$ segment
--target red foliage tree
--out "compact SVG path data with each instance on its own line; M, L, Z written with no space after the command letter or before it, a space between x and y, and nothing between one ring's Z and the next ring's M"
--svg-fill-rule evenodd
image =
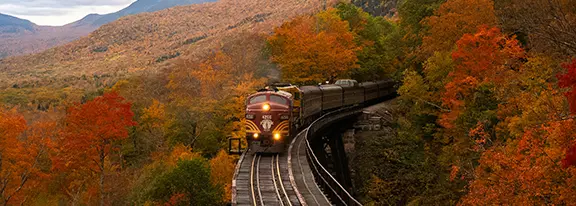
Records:
M559 82L558 83L559 87L564 88L570 88L569 92L564 93L567 98L570 105L570 109L571 113L576 114L576 59L575 59L571 61L573 62L563 64L562 67L566 69L568 73L558 75Z
M78 104L68 109L68 113L66 119L66 126L57 147L58 152L54 158L54 168L69 173L69 180L64 191L68 194L76 201L83 188L89 187L89 180L99 176L99 186L100 204L104 206L104 180L107 163L110 161L109 156L114 147L114 143L127 138L129 134L127 128L137 124L132 119L134 115L131 109L131 103L124 103L124 98L115 93L107 93L102 96L94 99L83 104Z
M562 160L562 164L564 168L568 168L568 167L576 165L576 144L575 144L570 148L568 149L566 153L566 157Z
M563 88L567 88L571 89L563 94L567 97L568 102L570 106L570 111L572 114L576 114L576 59L573 59L572 62L563 64L562 67L568 71L564 74L561 74L557 76L559 80L558 83L559 87ZM566 167L576 165L576 143L575 143L567 150L565 159L562 162L563 166Z
M449 128L455 127L452 123L459 115L464 106L464 100L480 85L486 83L493 83L497 85L502 85L511 74L514 64L518 63L520 58L524 56L524 51L519 45L518 41L513 38L508 38L495 27L491 28L483 26L479 28L477 34L465 34L457 43L458 48L451 54L457 68L448 75L452 80L445 85L445 92L442 99L444 105L452 111L443 115L440 122L444 127Z

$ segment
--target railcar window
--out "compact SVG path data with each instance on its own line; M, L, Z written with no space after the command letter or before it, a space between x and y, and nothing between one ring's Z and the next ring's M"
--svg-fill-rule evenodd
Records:
M285 98L273 95L270 96L270 101L273 102L286 105L287 103L286 99Z
M250 100L250 104L252 104L264 102L266 101L266 96L264 95L259 95L261 96L256 96L251 98Z

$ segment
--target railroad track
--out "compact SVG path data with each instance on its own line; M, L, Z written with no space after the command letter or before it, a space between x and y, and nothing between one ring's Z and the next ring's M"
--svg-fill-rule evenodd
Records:
M258 205L262 206L267 205L293 206L292 200L290 199L290 195L287 191L285 183L281 173L283 173L281 165L280 156L279 154L271 155L254 154L252 158L250 176L250 188L252 205ZM281 164L285 167L285 162Z

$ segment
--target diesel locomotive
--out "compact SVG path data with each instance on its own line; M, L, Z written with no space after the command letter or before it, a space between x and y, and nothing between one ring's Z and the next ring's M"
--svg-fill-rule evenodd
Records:
M359 83L354 80L348 79L343 80L339 80L334 84L329 84L314 86L304 86L298 87L288 84L275 86L268 89L261 90L256 93L249 96L246 101L246 137L248 144L249 150L254 153L281 153L290 142L300 128L305 125L309 124L326 112L345 107L358 106L371 103L395 93L395 82L391 79L373 82L367 82Z

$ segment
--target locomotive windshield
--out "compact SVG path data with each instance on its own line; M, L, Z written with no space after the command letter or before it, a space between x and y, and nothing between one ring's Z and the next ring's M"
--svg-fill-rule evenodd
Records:
M271 95L270 97L270 101L273 102L285 105L288 105L288 103L286 99L282 97L274 95Z
M251 98L249 103L252 104L264 102L266 101L266 95L258 95L260 96L255 96Z

